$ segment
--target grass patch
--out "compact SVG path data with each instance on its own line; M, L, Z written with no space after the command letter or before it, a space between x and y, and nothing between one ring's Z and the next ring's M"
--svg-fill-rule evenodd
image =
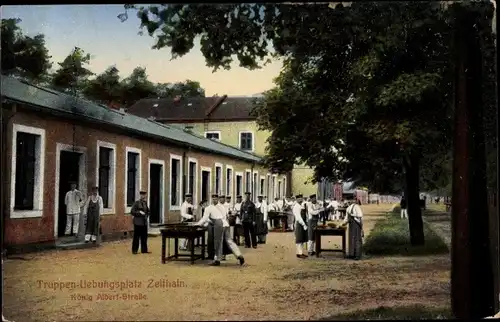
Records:
M323 321L348 320L417 320L440 319L452 319L452 314L450 308L446 307L426 307L419 305L413 305L415 306L391 307L382 306L374 309L362 310L352 312L326 318L320 319Z
M408 220L399 218L394 216L388 216L387 218L378 221L366 239L364 246L364 252L369 255L391 255L414 256L427 255L445 254L450 251L443 239L432 230L428 224L424 222L424 228L425 244L422 246L411 246Z

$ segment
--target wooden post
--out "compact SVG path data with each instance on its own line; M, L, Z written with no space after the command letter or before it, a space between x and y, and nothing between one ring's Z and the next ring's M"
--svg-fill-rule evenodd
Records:
M455 53L457 53L456 62L455 105L455 126L453 188L452 209L452 260L451 283L452 307L455 317L459 319L475 319L493 315L495 303L494 285L490 247L486 181L486 165L483 127L482 80L482 55L480 49L479 36L474 26L480 17L477 13L456 5Z

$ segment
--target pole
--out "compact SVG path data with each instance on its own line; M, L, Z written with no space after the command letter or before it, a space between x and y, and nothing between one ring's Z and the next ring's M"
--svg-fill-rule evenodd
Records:
M451 285L452 309L456 319L477 319L494 315L494 281L490 254L489 227L485 168L486 168L483 126L482 81L482 57L478 40L479 36L474 26L478 21L478 14L460 6L456 6L455 50L457 54L456 61L455 98L454 166L453 181L452 216L452 254Z

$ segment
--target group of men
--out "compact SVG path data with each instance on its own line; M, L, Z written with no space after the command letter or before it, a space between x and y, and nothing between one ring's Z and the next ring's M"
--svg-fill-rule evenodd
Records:
M243 236L245 248L257 248L257 244L264 244L266 241L268 212L266 203L263 200L263 196L258 196L258 200L254 203L251 199L251 192L246 192L244 201L242 196L237 196L236 203L233 205L231 201L231 196L220 196L216 194L212 194L212 202L208 206L206 202L199 203L200 209L194 205L191 194L186 194L185 199L181 207L181 216L183 222L194 222L195 218L195 213L201 211L201 218L194 224L208 227L208 256L214 260L210 265L219 266L221 260L225 260L225 255L233 253L242 265L244 260L239 248ZM181 250L186 250L195 245L190 245L188 240L184 240L181 246Z

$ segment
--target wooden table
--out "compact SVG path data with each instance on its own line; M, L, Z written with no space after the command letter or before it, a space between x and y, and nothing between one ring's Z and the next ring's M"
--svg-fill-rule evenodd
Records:
M346 229L344 228L316 227L314 232L315 236L315 249L316 255L318 258L321 252L342 252L344 257L346 257ZM321 249L321 236L338 236L342 237L342 249Z
M161 258L162 264L165 264L167 260L176 260L182 257L189 257L192 265L198 259L205 260L205 244L206 246L205 236L206 228L192 225L187 223L181 223L179 224L167 224L160 230L162 238L162 245ZM183 253L179 253L179 239L188 239L191 247L188 254ZM195 255L194 241L199 238L201 239L201 253ZM170 256L170 239L174 239L174 254ZM166 255L167 245L167 238L168 240L168 256Z
M281 224L281 229L275 229L277 228L273 226L273 230L271 231L278 232L286 232L286 228L288 219L288 213L282 212L277 212L271 211L273 212L269 212L268 217L269 215L269 220L272 220L279 219L279 220Z

